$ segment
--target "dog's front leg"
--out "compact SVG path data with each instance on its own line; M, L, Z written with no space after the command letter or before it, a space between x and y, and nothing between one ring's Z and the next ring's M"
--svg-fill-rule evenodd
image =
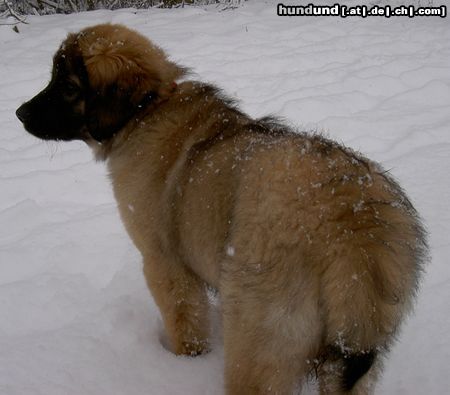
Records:
M194 356L208 351L208 334L209 330L208 307L208 302L205 283L188 268L184 265L161 255L144 257L144 274L148 285L161 313L173 353Z

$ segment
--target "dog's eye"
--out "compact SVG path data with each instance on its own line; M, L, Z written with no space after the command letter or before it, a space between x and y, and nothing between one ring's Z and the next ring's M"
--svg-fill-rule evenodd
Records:
M71 81L67 81L64 85L64 92L67 96L72 97L76 96L80 91L80 87L75 83Z

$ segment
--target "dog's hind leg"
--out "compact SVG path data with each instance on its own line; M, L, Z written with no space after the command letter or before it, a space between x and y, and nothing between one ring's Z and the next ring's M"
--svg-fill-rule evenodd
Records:
M223 313L226 393L230 395L257 395L265 394L292 395L295 390L299 388L311 369L312 361L318 350L321 339L321 324L317 304L312 302L310 295L305 291L303 300L297 303L290 298L289 285L279 291L286 292L285 298L275 294L269 288L275 285L265 275L257 276L252 275L246 280L245 270L241 270L239 274L233 272L228 282L228 273L224 273L221 280L221 293Z
M265 394L292 395L295 390L300 388L302 381L306 378L311 367L310 363L312 352L318 339L314 339L314 333L309 337L304 337L302 345L296 340L286 338L286 333L278 332L275 327L269 328L262 322L255 322L246 317L252 313L235 305L233 313L226 307L227 311L224 316L225 381L227 395L258 395Z
M160 310L171 345L173 353L192 356L200 354L208 350L208 336L209 328L207 291L204 282L185 266L175 261L171 261L162 255L158 256L145 256L144 261L144 274L151 292Z

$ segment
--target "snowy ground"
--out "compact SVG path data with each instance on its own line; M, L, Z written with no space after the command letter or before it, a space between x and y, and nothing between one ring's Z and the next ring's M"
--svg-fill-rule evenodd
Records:
M427 269L415 314L407 321L399 341L386 364L386 371L377 390L378 394L449 394L450 324L450 271L447 260L450 255L449 173L450 167L450 26L448 18L397 19L277 18L274 1L250 1L237 10L221 11L213 7L170 10L95 12L66 16L28 17L29 25L19 25L20 34L13 32L10 26L0 26L0 316L0 394L85 395L174 395L223 394L223 354L219 330L211 354L194 359L173 356L161 345L162 327L158 312L145 287L139 257L120 222L104 166L93 162L89 149L79 142L60 144L41 142L24 132L13 111L48 82L52 55L67 33L92 24L109 21L124 23L146 34L170 53L173 59L193 68L201 79L214 82L241 100L243 109L255 117L269 113L280 114L306 129L318 129L383 163L400 180L424 218L431 235L432 262ZM304 392L314 394L313 387Z

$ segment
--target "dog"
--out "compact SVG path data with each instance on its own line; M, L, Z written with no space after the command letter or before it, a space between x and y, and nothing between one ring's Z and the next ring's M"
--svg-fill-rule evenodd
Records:
M119 210L128 233L142 255L146 282L159 308L173 353L193 356L209 351L208 288L219 291L223 324L226 394L291 394L312 372L317 374L321 394L370 394L381 371L382 361L398 333L401 322L412 306L427 253L426 233L414 207L392 177L378 165L350 149L317 134L297 132L273 118L251 119L213 85L188 80L186 69L169 60L163 51L142 35L121 25L101 24L68 36L54 56L51 80L43 91L15 111L27 131L44 140L83 140L92 148L97 159L107 161Z

